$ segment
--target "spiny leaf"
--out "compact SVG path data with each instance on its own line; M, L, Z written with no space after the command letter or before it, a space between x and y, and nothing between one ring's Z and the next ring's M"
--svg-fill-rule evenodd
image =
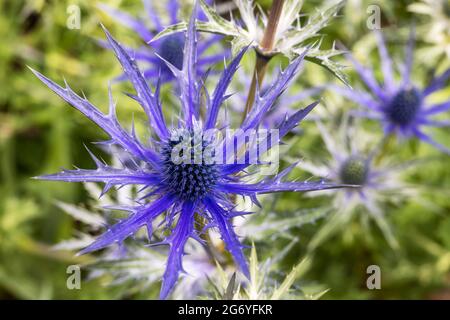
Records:
M208 19L208 22L200 21L196 21L196 28L198 31L212 33L220 34L225 36L238 37L241 35L247 35L246 31L241 28L232 21L229 21L223 18L215 12L215 10L207 5L203 0L200 0L200 4L204 12ZM150 42L153 42L169 35L180 32L183 32L187 30L187 22L180 22L180 23L169 26L155 36ZM248 43L252 41L251 40L246 42Z
M250 277L250 281L248 291L248 295L250 299L256 299L258 296L259 290L259 286L258 282L259 282L258 276L259 270L259 265L256 250L254 243L252 243L252 246L251 253L249 261Z
M293 29L286 33L286 43L295 45L304 42L304 41L317 36L319 31L326 26L327 26L330 21L338 12L344 5L346 1L343 0L325 9L319 9L317 13L310 19L304 27L300 27Z
M222 298L225 300L231 300L233 299L236 283L236 273L234 272L226 289L226 291Z
M153 37L150 43L154 42L162 38L176 33L183 32L187 30L187 23L185 22L180 22L180 23L168 26L163 30ZM198 30L198 25L197 28Z
M270 299L273 300L278 300L282 298L287 295L289 290L292 286L296 279L298 278L305 273L310 266L311 264L311 260L307 257L306 256L299 264L294 267L292 271L288 274L280 286L280 287L275 290Z
M223 18L219 15L216 12L212 7L208 6L204 0L200 0L200 5L208 19L208 23L204 23L210 25L212 29L218 30L222 31L220 33L224 35L234 36L238 36L241 34L245 34L246 32L236 24L232 21L229 21Z
M319 292L308 296L307 297L312 300L318 300L324 295L330 291L330 289L326 289L324 290Z
M309 61L325 68L340 80L347 86L351 88L347 75L341 70L345 67L343 65L327 58L325 60L323 57L317 56L313 56L309 55L305 57L305 60Z
M314 209L312 210L304 210L297 213L295 217L281 218L277 215L269 215L263 219L260 223L256 222L253 224L251 220L246 227L246 233L251 237L256 240L264 239L273 235L274 234L280 234L280 236L283 236L284 232L290 228L304 226L302 225L313 223L322 218L328 214L328 210L322 210Z

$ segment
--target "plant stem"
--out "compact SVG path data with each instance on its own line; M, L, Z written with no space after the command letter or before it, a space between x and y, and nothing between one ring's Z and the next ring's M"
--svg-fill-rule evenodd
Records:
M267 25L262 41L260 45L262 52L270 52L273 48L275 36L283 7L285 0L274 0L271 8Z
M267 25L261 42L257 51L256 61L251 84L248 95L244 112L243 119L245 119L246 115L249 113L254 103L257 84L260 90L270 59L273 57L273 49L276 32L285 0L274 0L270 12Z
M256 93L256 89L257 83L260 90L261 84L264 78L269 60L264 57L261 57L259 53L257 53L257 57L250 87L248 94L244 112L243 117L243 121L247 115L250 111L253 105L255 98Z

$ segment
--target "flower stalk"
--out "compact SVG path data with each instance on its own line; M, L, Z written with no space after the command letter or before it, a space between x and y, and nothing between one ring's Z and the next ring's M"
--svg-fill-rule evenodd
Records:
M275 36L283 7L285 0L274 0L272 7L270 11L269 18L265 32L260 46L263 52L263 53L270 52L273 48Z
M274 0L271 8L267 25L261 42L257 51L256 60L252 80L247 99L243 117L244 119L250 111L255 99L256 89L257 85L260 90L267 68L269 62L273 56L273 49L275 36L285 0Z

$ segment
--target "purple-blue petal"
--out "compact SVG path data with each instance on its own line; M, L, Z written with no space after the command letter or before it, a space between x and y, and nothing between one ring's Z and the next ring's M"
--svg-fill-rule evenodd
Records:
M111 185L129 185L133 184L144 185L154 185L160 182L158 176L144 172L137 172L127 169L119 169L107 166L94 170L83 169L69 170L64 170L59 173L39 176L37 179L54 181L77 182L99 182Z
M97 5L101 8L100 9L108 14L120 23L136 32L140 36L144 42L149 42L154 36L148 29L143 22L124 12L113 8L105 4L101 3Z
M183 67L182 73L184 74L183 81L184 82L181 86L181 94L184 106L186 121L188 125L192 125L193 117L198 118L199 114L199 98L197 78L197 34L195 25L196 21L196 16L198 9L198 3L196 0L195 3L194 8L189 21L186 37L184 50Z
M406 86L410 85L411 81L411 72L413 61L413 55L415 40L415 28L413 25L410 29L410 33L407 45L405 49L405 64L402 76L403 77L402 86Z
M158 32L162 31L164 28L163 24L158 14L156 13L151 0L143 0L144 7L146 12L149 19L149 20L153 22L155 27ZM147 42L151 40L146 41Z
M169 0L167 6L168 11L170 16L171 24L176 24L178 21L177 17L179 10L179 1L177 0Z
M274 181L262 182L252 184L232 183L224 183L219 185L218 187L221 191L233 194L248 195L246 196L257 194L263 194L279 192L303 192L323 190L340 188L347 187L351 187L351 186L340 184L324 182L325 181L315 182L310 182L306 181L302 182L284 182L278 181L275 177Z
M205 206L211 217L214 222L214 224L218 229L227 249L232 255L236 263L245 276L248 278L250 277L248 266L244 255L242 250L243 246L240 242L235 232L234 232L232 224L230 222L230 216L228 216L229 211L224 210L214 199L210 198L206 198L204 201Z
M138 229L147 224L152 222L154 219L173 205L174 199L170 196L166 195L161 197L153 202L144 206L136 207L131 215L127 218L115 224L99 237L89 246L79 252L80 255L84 254L104 248L114 243L121 243L128 237L134 234Z
M280 144L283 137L294 129L314 108L319 102L315 102L302 109L297 111L290 116L286 116L276 128L278 136L273 136L273 133L269 131L266 138L256 144L247 146L252 150L246 151L244 155L234 164L228 164L221 167L221 174L224 176L238 172L243 170L253 163L255 159L250 159L250 154L263 154L276 145ZM235 136L225 141L224 144L224 150L234 150L231 147L234 143ZM239 150L240 145L235 148ZM244 142L246 139L239 139ZM257 152L254 152L256 148Z
M441 75L435 78L430 84L424 91L424 95L426 96L431 94L439 90L443 87L445 86L446 82L450 77L450 68L449 68Z
M424 114L428 116L437 114L450 110L450 100L441 103L430 106L430 107L423 111Z
M145 79L134 60L129 55L126 51L112 36L106 29L102 26L110 45L114 51L118 60L121 64L126 75L133 85L140 100L140 102L150 121L152 126L160 138L163 139L167 138L169 134L166 126L164 120L161 108L157 97L153 95Z
M335 92L360 105L375 111L380 111L380 103L373 99L370 95L365 92L336 85L330 85L329 88Z
M439 150L445 153L450 155L450 149L442 145L434 140L428 135L416 128L416 129L413 130L414 133L420 140L433 146Z
M294 60L287 66L285 70L280 73L276 80L267 90L263 96L259 96L259 92L257 94L254 105L241 126L241 129L245 131L249 129L254 129L260 124L267 112L273 105L277 99L287 87L289 83L297 73L299 70L302 62L307 52L306 50L305 52Z
M379 99L383 101L387 101L388 98L385 93L379 85L376 80L374 76L372 71L370 69L363 66L349 53L348 52L347 56L354 66L356 71L359 75L361 79L366 85L373 93Z
M170 245L170 249L166 267L162 280L162 284L160 294L160 299L166 299L169 294L178 280L179 274L183 269L182 264L182 260L184 253L184 248L187 241L192 234L193 233L194 217L196 207L194 203L188 201L183 204L176 227L172 231L171 236L165 242Z
M211 105L207 112L206 122L204 126L205 130L210 129L214 127L216 123L220 107L224 101L226 97L226 92L231 81L234 75L238 68L243 56L247 50L245 47L232 61L223 71L214 91L212 100Z
M40 73L30 68L33 73L45 84L53 91L63 99L84 114L88 118L95 123L107 133L112 138L114 142L123 147L126 151L131 153L136 157L149 162L156 166L159 162L159 157L152 151L144 147L127 132L121 127L114 113L107 115L103 114L100 110L93 105L86 99L79 96L66 84L66 89L60 86Z
M392 60L387 50L384 38L381 31L376 31L375 34L377 40L379 55L380 55L381 63L384 79L385 85L384 83L384 88L391 91L394 87L394 74L392 64Z

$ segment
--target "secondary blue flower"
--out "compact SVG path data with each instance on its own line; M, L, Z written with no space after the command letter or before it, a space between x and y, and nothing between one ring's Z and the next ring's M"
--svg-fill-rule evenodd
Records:
M423 127L450 127L450 121L432 119L433 117L450 109L450 100L435 104L427 103L427 97L443 88L450 77L450 69L446 70L443 74L433 79L428 86L422 89L411 82L411 73L413 62L414 31L412 31L406 50L406 60L402 72L402 79L400 83L394 82L394 73L391 60L381 33L376 33L384 81L382 85L378 83L370 69L364 67L349 54L349 57L361 79L370 91L370 94L363 91L339 87L333 87L336 91L368 109L368 112L358 113L364 117L380 120L384 127L385 134L399 133L403 137L416 137L446 153L450 154L450 149L444 147L423 131Z
M120 23L133 30L147 44L137 49L127 48L128 53L138 61L146 65L143 74L146 79L159 80L163 83L174 79L173 74L164 62L155 55L155 53L179 69L182 69L183 57L183 49L185 45L185 39L182 33L177 33L155 41L150 43L155 34L159 33L168 25L176 24L180 22L177 16L179 11L179 0L168 0L167 10L170 20L166 25L153 8L150 0L142 0L149 20L153 22L153 28L149 29L143 20L134 17L126 13L103 4L99 4L100 8L114 18ZM206 41L201 41L198 48L199 58L196 69L197 75L202 75L206 72L207 66L224 60L224 50L222 49L217 53L207 56L201 56L219 41L223 37L216 35L210 36ZM125 74L117 79L122 80L127 78ZM100 41L100 44L109 47L107 43Z
M179 122L173 127L167 126L162 113L159 95L159 83L153 92L135 63L127 51L104 29L109 44L121 64L126 75L135 88L137 100L147 115L150 128L154 129L154 146L147 146L140 142L134 131L128 132L118 122L111 93L108 115L103 113L86 99L79 96L67 84L63 88L35 70L36 76L58 95L94 122L108 134L110 139L106 144L119 146L131 156L120 169L108 165L90 153L98 168L91 170L86 169L64 170L57 174L42 176L41 179L74 182L105 182L104 192L115 186L142 185L137 206L116 208L130 212L129 216L112 226L93 243L79 253L83 254L101 249L115 243L120 243L143 227L147 227L150 239L152 234L152 223L159 215L164 217L162 224L172 231L162 243L170 246L166 270L164 274L160 297L166 298L175 284L182 269L182 260L185 245L189 238L200 239L199 235L202 231L195 228L195 215L200 215L209 222L206 227L217 228L228 250L244 274L248 276L249 272L242 248L231 222L232 217L247 213L236 211L232 196L239 195L250 197L255 203L257 194L288 191L299 192L335 188L341 185L322 182L288 182L282 181L288 169L271 179L266 179L256 183L247 183L244 175L238 175L250 166L249 161L228 164L210 163L203 159L193 164L178 163L171 157L180 143L187 143L189 150L202 153L212 144L206 133L215 127L221 105L229 96L226 91L245 51L241 51L224 70L212 95L208 95L205 88L201 86L196 72L197 44L194 15L192 16L186 33L182 71L166 60L167 67L174 73L179 86L182 111ZM263 96L257 98L253 107L240 128L244 131L257 129L267 111L286 88L289 82L299 69L303 55L292 62L279 76ZM290 116L278 126L279 138L264 149L262 144L256 145L260 152L271 149L315 107L314 103ZM207 105L204 122L200 118L200 109ZM236 142L234 135L229 141ZM246 160L249 153L249 149L245 154ZM188 152L182 156L190 157ZM199 100L206 96L206 101Z

